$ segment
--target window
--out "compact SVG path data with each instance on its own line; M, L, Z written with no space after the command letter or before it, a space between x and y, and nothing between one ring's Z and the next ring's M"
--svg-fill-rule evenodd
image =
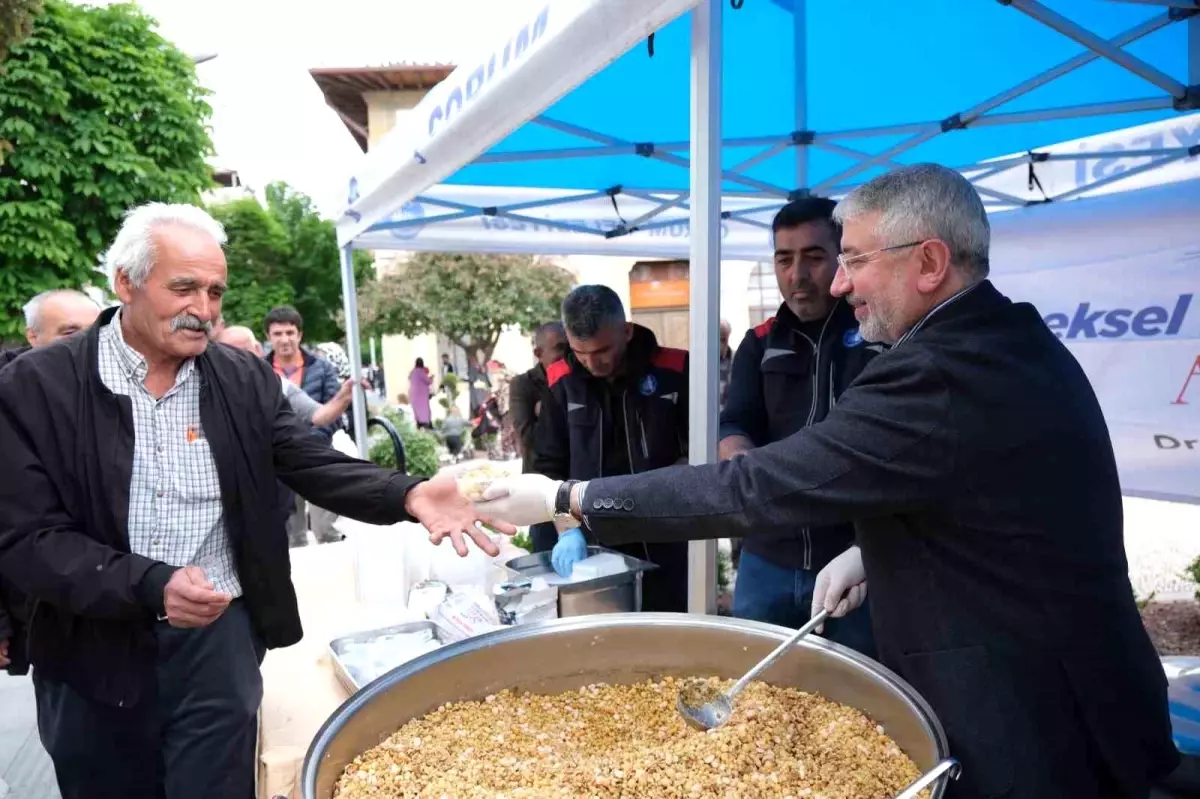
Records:
M779 291L776 277L773 266L769 263L760 262L755 265L750 274L748 291L749 319L751 326L757 326L774 315L783 301L783 297Z

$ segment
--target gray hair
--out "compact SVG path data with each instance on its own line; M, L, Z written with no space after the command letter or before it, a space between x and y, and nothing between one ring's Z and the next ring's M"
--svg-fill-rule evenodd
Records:
M624 324L626 320L624 307L619 297L613 289L603 285L583 285L575 288L566 297L562 306L563 322L567 331L578 339L587 340L593 338L600 329L612 324Z
M46 300L54 296L68 294L80 297L94 303L93 299L83 292L71 289L55 289L40 293L27 302L23 307L24 316L26 329L36 331L40 330L42 308Z
M220 245L224 245L227 239L223 226L201 207L185 204L171 204L154 202L137 207L127 212L112 245L104 255L103 260L108 272L112 289L116 290L118 273L124 271L132 285L139 288L143 286L154 264L156 253L153 238L155 230L161 226L176 225L190 228L209 235Z
M833 214L838 225L866 213L878 212L882 216L876 229L885 246L895 246L931 238L940 239L949 247L952 262L980 281L988 276L989 267L990 226L983 203L972 184L958 172L936 164L919 164L898 168L855 188L840 201Z

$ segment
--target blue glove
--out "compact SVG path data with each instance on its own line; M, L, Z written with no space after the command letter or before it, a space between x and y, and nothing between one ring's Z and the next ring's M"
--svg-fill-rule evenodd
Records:
M587 544L584 536L580 528L575 528L561 534L552 551L551 560L554 569L559 576L566 578L570 578L575 563L587 557Z

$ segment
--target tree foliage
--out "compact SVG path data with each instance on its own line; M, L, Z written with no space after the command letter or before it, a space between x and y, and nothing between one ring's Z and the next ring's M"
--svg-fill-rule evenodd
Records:
M210 112L190 58L155 33L153 21L131 3L100 8L74 5L63 0L48 0L28 39L12 49L0 72L0 338L14 336L22 327L19 308L31 295L51 288L78 287L101 282L95 273L99 254L116 233L123 212L147 201L194 202L213 181L204 157L212 150L206 124Z
M247 326L261 334L263 319L271 308L293 302L294 293L287 277L290 249L286 229L253 196L212 205L210 212L225 228L228 240L225 250L228 272L229 289L224 298L222 312L227 324Z
M525 256L440 253L419 253L398 271L377 281L359 293L360 316L369 335L394 334L413 336L425 333L440 333L485 361L490 358L504 326L516 325L527 331L559 317L561 304L572 285L571 275L559 267Z
M0 62L5 59L9 49L19 44L28 37L32 29L34 18L40 14L42 9L42 0L0 0Z
M305 339L310 342L339 341L345 336L341 326L342 291L340 259L334 223L321 217L311 199L284 183L278 182L267 186L265 207L252 197L216 204L209 210L225 225L229 240L226 249L229 272L229 288L223 310L227 323L245 325L260 332L265 313L278 304L294 305L305 320ZM355 252L355 268L357 285L367 285L373 278L373 268L369 254Z

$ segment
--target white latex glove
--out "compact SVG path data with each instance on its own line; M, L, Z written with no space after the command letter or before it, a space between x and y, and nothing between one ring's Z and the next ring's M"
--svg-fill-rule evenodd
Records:
M831 617L839 618L858 608L865 602L867 594L866 576L859 547L853 546L835 558L818 573L814 588L811 615L815 615L823 609L829 611ZM816 629L817 634L823 632L823 625Z
M482 501L475 503L480 515L521 526L553 521L555 498L561 482L535 473L495 479L484 492Z

